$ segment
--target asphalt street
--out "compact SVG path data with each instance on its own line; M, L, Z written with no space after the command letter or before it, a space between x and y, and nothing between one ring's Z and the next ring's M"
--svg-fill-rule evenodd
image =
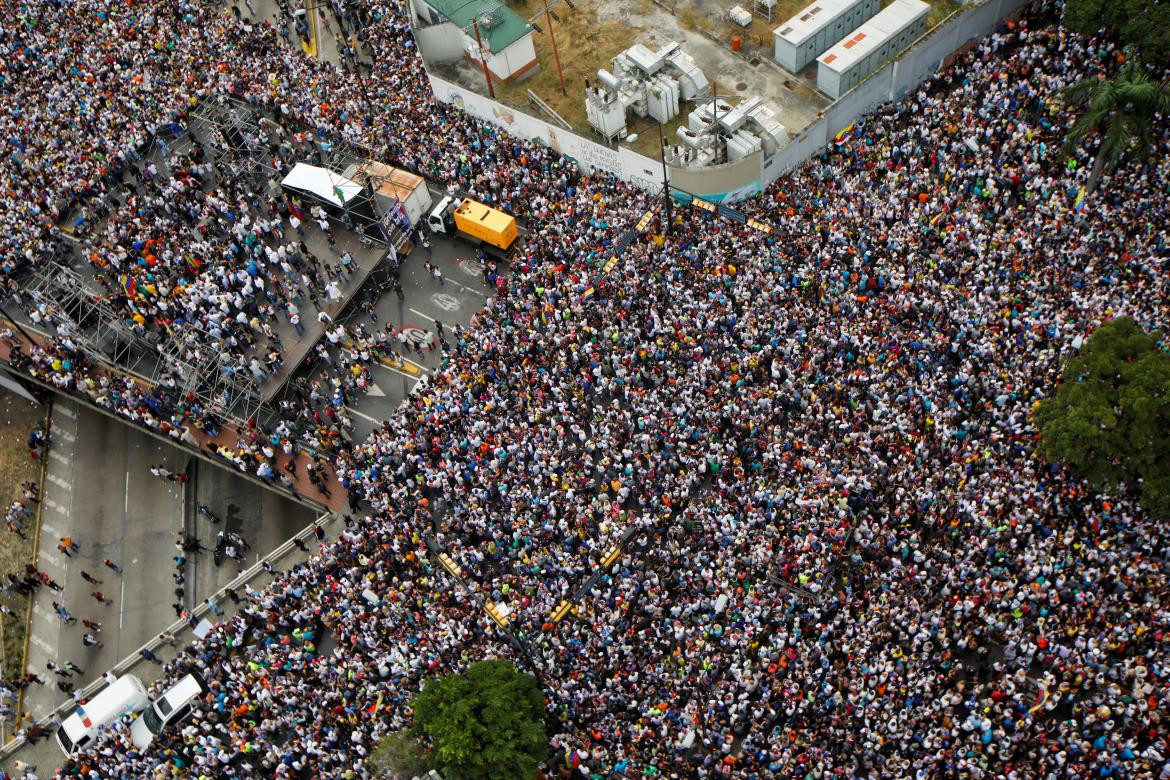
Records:
M196 467L188 454L137 429L68 400L57 399L52 412L51 442L44 489L38 564L63 590L40 587L34 600L27 669L45 679L45 685L32 685L25 691L24 710L39 719L69 697L54 685L62 679L46 668L46 661L72 662L85 671L66 680L80 688L129 655L176 620L175 563L177 537L193 528L206 546L214 547L215 527L205 519L195 519L197 502L207 503L224 517L229 503L237 505L233 520L252 547L251 562L312 522L313 511L211 464L201 463ZM188 564L182 604L190 608L236 575L237 566L215 567L210 553L203 553ZM175 473L191 469L192 479L185 483L152 476L150 467L159 464ZM62 537L71 537L79 548L68 556L58 546ZM51 604L56 600L77 622L66 623ZM81 637L88 632L103 644L86 648ZM100 622L100 632L82 625L85 619ZM121 574L103 565L106 558L122 568ZM83 579L83 571L100 582Z
M400 265L399 276L405 297L401 301L393 291L382 296L375 308L376 320L365 317L367 327L389 328L395 335L404 328L412 340L421 342L432 336L433 351L423 347L421 353L410 352L406 357L423 368L424 377L442 365L442 354L438 344L435 321L442 321L448 342L453 342L452 329L456 323L466 327L476 312L483 308L491 292L484 285L481 266L476 262L474 248L461 240L432 235L430 255L421 247L415 249ZM363 440L384 420L391 417L420 380L407 374L376 363L374 387L349 409L353 416L355 441ZM442 282L427 273L424 265L428 260L441 269ZM501 264L500 271L505 272L507 268Z

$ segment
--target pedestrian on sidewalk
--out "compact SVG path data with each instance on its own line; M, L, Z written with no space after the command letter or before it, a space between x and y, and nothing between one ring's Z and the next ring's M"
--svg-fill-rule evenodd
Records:
M63 592L63 587L49 576L46 572L40 572L39 574L41 582L53 590L59 592Z
M103 565L120 574L123 572L122 568L107 558L103 560Z
M211 596L206 599L206 603L210 611L218 617L221 617L225 614L223 610Z
M141 657L146 660L161 666L163 663L162 659L157 656L154 652L144 647L140 652Z

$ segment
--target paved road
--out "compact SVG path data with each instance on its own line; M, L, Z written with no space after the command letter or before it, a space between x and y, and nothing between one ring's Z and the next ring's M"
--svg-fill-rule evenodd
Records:
M400 273L405 299L401 301L392 291L381 298L375 308L376 322L366 319L367 326L385 328L388 323L394 332L405 327L413 337L424 337L435 332L435 319L442 321L448 342L453 342L452 328L456 323L467 326L476 312L483 308L490 293L484 286L481 267L474 261L475 250L463 241L431 236L432 250L430 258L424 249L418 247L402 262ZM417 383L417 379L379 364L374 370L376 389L362 397L350 410L353 414L355 442L363 440L385 419L392 416ZM410 353L409 359L421 365L428 374L441 365L442 358L436 337L434 352L424 348L421 354ZM428 259L442 270L443 280L441 284L427 274L424 264Z
M45 660L72 661L85 671L70 681L82 687L176 620L175 544L179 531L193 526L208 547L214 545L214 532L207 532L210 523L193 519L196 498L223 513L229 501L239 505L240 531L259 553L270 550L314 520L312 511L240 478L226 470L203 463L193 469L193 480L185 484L152 477L148 468L158 463L177 473L189 467L190 456L130 426L66 400L56 400L52 417L52 443L47 467L38 566L64 588L61 593L42 586L34 600L28 668L46 680L46 686L32 685L26 692L24 709L39 719L68 697L55 688L56 676L45 668ZM217 572L208 553L189 567L183 602L189 607L235 576L236 570ZM83 646L83 618L101 622L101 647ZM77 554L67 557L58 550L58 540L68 534L80 545ZM79 622L68 626L53 612L52 601L60 602ZM102 566L107 557L123 568L122 575ZM98 590L113 603L101 604L90 594ZM94 585L80 577L83 570L103 582Z

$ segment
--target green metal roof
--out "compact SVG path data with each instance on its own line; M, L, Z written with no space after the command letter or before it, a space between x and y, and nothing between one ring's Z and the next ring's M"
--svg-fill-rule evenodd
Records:
M492 54L498 53L530 32L533 28L515 12L497 0L424 0L433 9L474 38L475 32L473 22L475 15L480 14L479 30L480 36ZM489 29L484 18L485 13L492 15L497 23Z

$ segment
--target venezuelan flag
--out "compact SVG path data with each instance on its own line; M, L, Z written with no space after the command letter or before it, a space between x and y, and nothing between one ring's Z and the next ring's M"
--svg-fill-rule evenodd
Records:
M1074 201L1074 210L1078 212L1083 211L1085 203L1086 193L1085 187L1081 186L1079 192Z
M123 275L121 279L123 290L127 298L133 299L136 295L136 283L134 277L129 275Z

